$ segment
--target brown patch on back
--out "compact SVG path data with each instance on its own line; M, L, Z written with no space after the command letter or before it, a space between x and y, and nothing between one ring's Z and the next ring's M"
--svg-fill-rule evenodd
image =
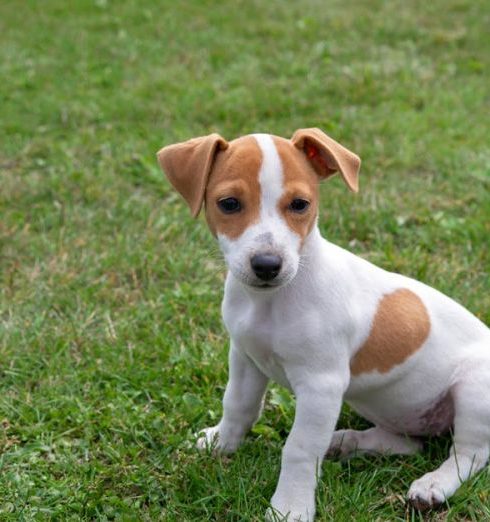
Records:
M260 192L259 173L262 162L262 154L258 144L253 136L245 136L232 141L226 150L221 151L217 157L207 185L205 197L206 211L206 218L213 235L222 234L231 239L237 239L249 226L258 221L260 212ZM235 197L241 202L242 210L235 214L223 214L216 205L219 200L228 197Z
M308 235L314 225L318 210L319 178L303 153L288 140L278 137L272 137L283 166L283 181L284 189L283 194L278 203L278 210L292 230L300 236L302 240ZM296 198L301 198L309 201L310 205L306 212L302 213L295 213L288 209L291 201Z
M386 373L395 366L402 363L422 346L430 333L430 319L426 307L420 298L413 291L406 289L400 289L384 296L379 303L372 325L370 334L351 361L351 374L356 375L376 370L382 373Z

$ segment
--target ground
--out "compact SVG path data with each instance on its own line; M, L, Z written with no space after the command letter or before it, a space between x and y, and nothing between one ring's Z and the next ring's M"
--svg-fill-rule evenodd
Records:
M263 417L235 457L216 459L193 450L193 433L219 419L226 376L227 343L219 313L225 267L203 220L195 221L159 171L154 154L162 145L216 131L228 139L257 130L290 137L296 128L318 126L362 157L361 192L353 196L337 178L323 184L320 226L326 238L386 268L413 276L451 295L489 324L490 147L489 143L490 13L485 0L384 1L324 0L281 2L192 0L187 2L119 0L28 1L2 0L0 7L0 480L1 520L73 520L260 521L277 480L281 447L291 425L294 410L291 396L273 385ZM422 520L422 516L406 507L403 497L412 481L444 460L450 439L428 441L426 452L415 457L359 458L346 463L326 461L317 497L318 520ZM425 515L426 520L490 520L490 475L488 469L469 481L441 511ZM364 421L345 408L340 427L365 426Z

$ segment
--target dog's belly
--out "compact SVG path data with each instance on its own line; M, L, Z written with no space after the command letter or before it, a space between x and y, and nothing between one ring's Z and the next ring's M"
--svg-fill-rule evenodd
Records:
M392 401L387 397L385 405L376 404L376 406L368 404L364 401L354 400L347 400L348 404L362 416L374 424L392 432L415 436L434 435L439 435L446 432L451 428L454 418L454 404L451 395L447 392L433 400L416 406L412 404L405 404Z

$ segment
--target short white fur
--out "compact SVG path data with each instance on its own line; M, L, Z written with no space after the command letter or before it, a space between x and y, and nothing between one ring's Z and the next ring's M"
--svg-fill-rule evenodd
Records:
M432 506L449 498L463 482L486 464L490 450L490 330L467 310L446 296L424 284L398 274L387 272L323 239L316 225L302 244L278 213L277 202L282 190L282 166L271 136L255 135L263 156L260 178L262 201L260 220L235 240L219 238L229 268L222 308L224 321L230 335L229 378L223 401L223 416L218 425L205 429L197 444L201 449L213 445L218 451L233 452L259 416L268 380L272 379L292 390L296 398L296 413L293 426L283 449L280 474L268 517L272 519L274 512L291 520L312 521L315 514L315 489L323 458L327 452L347 455L357 451L410 454L420 450L420 442L410 437L430 429L423 416L449 396L454 408L454 418L443 418L441 423L454 423L454 443L448 459L438 468L412 483L408 495L414 504ZM350 374L350 360L368 336L377 307L383 296L402 288L409 289L421 299L427 309L431 324L430 332L422 347L406 360L384 373L374 371L356 376ZM250 255L265 248L277 252L286 260L278 285L273 291L256 289L249 264ZM343 399L376 426L364 432L349 430L334 431Z
M269 217L275 217L277 213L277 204L283 192L284 186L284 175L281 161L273 140L271 136L267 134L255 134L253 136L257 142L262 153L262 162L259 174L259 181L261 189L261 215L260 220L262 223Z

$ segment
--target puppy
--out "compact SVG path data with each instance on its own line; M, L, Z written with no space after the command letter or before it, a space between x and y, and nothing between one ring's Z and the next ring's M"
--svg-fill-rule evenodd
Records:
M194 217L204 204L209 229L217 238L228 268L222 308L223 320L230 335L229 378L223 401L223 416L218 425L205 429L197 444L200 449L211 445L221 452L233 453L259 416L269 378L286 387L297 397L294 424L283 449L280 475L267 517L311 522L315 514L315 489L322 461L327 452L345 456L357 451L410 455L421 450L421 443L414 437L438 434L454 428L454 441L448 458L440 467L416 480L408 491L408 500L419 509L435 506L451 496L462 483L485 465L490 452L490 330L466 309L431 287L399 274L387 272L323 239L317 226L319 182L338 172L350 190L357 192L360 158L316 128L296 130L291 140L265 134L248 135L228 142L216 133L160 149L157 159L170 181L187 202ZM335 429L343 400L375 426L361 431Z

